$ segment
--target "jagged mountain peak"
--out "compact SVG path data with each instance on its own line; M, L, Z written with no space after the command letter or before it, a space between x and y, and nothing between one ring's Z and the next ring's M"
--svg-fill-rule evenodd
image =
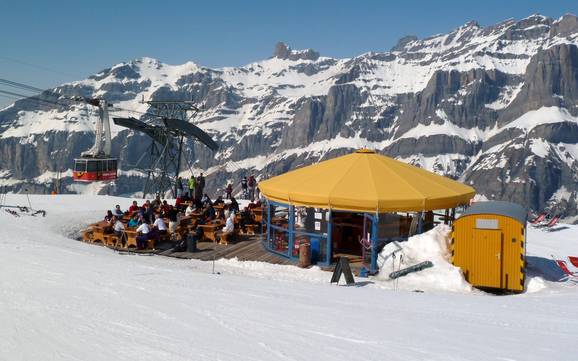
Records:
M310 60L314 61L321 57L319 53L312 49L296 50L291 49L286 43L282 42L278 42L275 47L272 57L285 60Z

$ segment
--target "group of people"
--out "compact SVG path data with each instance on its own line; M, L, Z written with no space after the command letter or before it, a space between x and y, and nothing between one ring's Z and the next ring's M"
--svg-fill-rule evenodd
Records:
M185 234L177 234L177 228L182 217L195 215L197 227L188 235L198 241L203 237L203 229L198 226L219 220L225 223L222 233L233 233L235 226L235 215L240 214L240 225L244 229L246 225L252 222L250 210L244 209L241 213L239 203L231 194L226 205L222 195L213 200L205 193L199 193L199 189L204 189L204 184L200 182L195 184L195 196L191 197L189 192L184 192L177 197L173 206L158 196L152 201L147 199L141 206L134 200L128 210L124 211L117 204L113 210L109 210L104 218L109 224L113 232L119 237L124 237L126 228L136 228L136 241L138 249L145 249L149 240L159 240L161 236L168 235L175 241L186 239ZM200 179L204 179L201 174Z
M179 210L165 200L161 202L160 197L156 197L154 201L146 200L140 207L135 200L127 211L122 211L120 205L116 205L113 211L109 210L104 220L108 222L116 236L120 237L124 237L125 227L136 228L137 235L136 240L138 249L145 249L149 240L158 240L161 236L169 234L170 231L174 232L177 226ZM123 217L127 217L126 226L122 221ZM165 219L169 219L169 225L167 226Z
M196 177L192 174L185 184L182 178L178 176L176 183L177 195L182 197L186 194L190 199L194 200L203 198L205 194L204 191L206 182L203 173ZM251 174L249 177L243 176L240 183L242 192L242 197L253 202L260 197L259 190L255 176ZM225 195L226 199L231 199L233 196L233 184L229 182L225 189Z
M204 193L205 185L205 178L202 172L197 178L192 173L185 185L182 178L180 177L177 178L176 183L177 197L183 197L186 192L191 199L201 199Z

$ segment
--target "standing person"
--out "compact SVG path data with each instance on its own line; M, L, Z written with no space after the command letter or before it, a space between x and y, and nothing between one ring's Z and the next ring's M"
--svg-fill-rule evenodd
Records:
M253 202L255 197L255 193L256 181L253 175L250 175L249 179L248 180L249 195L249 199Z
M156 211L160 206L161 208L162 204L161 200L160 195L157 194L154 201L152 202L152 206Z
M246 175L245 177L244 175L241 181L242 193L242 195L244 199L247 199L247 191L248 183Z
M201 200L203 195L202 189L201 185L202 173L201 174L196 180L195 191L195 200ZM204 180L203 181L204 183Z
M231 199L232 195L233 187L231 183L228 183L226 189L226 199Z
M199 192L201 195L204 194L205 184L205 178L202 172L201 174L200 172L200 176L198 178L198 187L200 188Z
M177 177L176 183L177 195L176 193L177 198L181 197L183 193L183 184L181 176Z
M195 191L196 181L195 177L191 173L191 176L188 181L189 193L190 197L194 200Z

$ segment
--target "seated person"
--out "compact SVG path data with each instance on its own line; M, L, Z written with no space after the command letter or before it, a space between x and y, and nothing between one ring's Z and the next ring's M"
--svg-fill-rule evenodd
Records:
M108 222L110 224L112 223L114 215L113 214L111 210L108 210L106 216L105 214L104 220Z
M144 219L142 224L137 228L137 234L136 239L137 245L137 249L145 249L147 245L147 241L151 238L149 238L149 234L151 230L148 223L147 223L146 219Z
M153 222L154 220L154 211L153 207L149 204L145 204L143 215L146 220L147 220L149 224Z
M177 208L171 206L168 212L167 211L167 215L169 219L169 225L168 229L170 234L172 235L176 233L176 231L179 221L179 213Z
M213 205L224 205L225 203L222 197L223 196L218 196L218 197L213 203Z
M195 209L191 203L186 209L185 212L185 216L191 216L195 211Z
M165 223L163 218L160 216L158 216L155 220L153 224L153 225L158 231L159 235L166 235L167 233L167 227Z
M185 192L183 196L182 194L181 201L183 202L187 202L191 200L191 199L188 192Z
M175 201L175 207L179 208L179 207L182 203L182 198L179 196L178 196Z
M210 199L207 194L204 194L201 200L201 202L203 205L204 206L208 204L212 204L211 200Z
M211 204L207 204L203 211L203 213L204 217L211 221L215 219L216 215L216 214L215 210Z
M204 235L204 231L202 227L197 226L193 232L191 232L187 238L187 242L186 249L187 252L194 252L197 250L196 245L198 242L202 240ZM198 225L200 225L204 224L203 220L201 219L200 218Z
M128 227L132 228L137 227L140 225L139 217L138 214L134 214L131 218L128 223Z
M139 205L138 207L137 201L133 201L131 206L130 206L128 211L132 214L139 211L140 209Z
M231 235L234 231L234 218L235 216L233 212L230 212L228 218L227 218L225 226L222 231L221 237L223 237L225 235Z
M118 237L120 238L124 232L125 228L124 224L121 221L119 217L113 216L113 226L114 234Z
M260 200L255 201L257 202L251 202L248 206L249 210L250 209L260 208L262 204Z
M124 213L120 208L120 205L116 205L114 210L113 211L113 215L120 218L121 217L125 214Z
M243 232L246 232L246 225L254 224L255 223L254 216L251 211L247 208L245 208L240 214L240 227Z
M229 204L229 208L230 210L235 212L235 213L239 212L240 208L238 203L234 197L231 197L231 203Z
M168 212L170 208L169 208L170 206L166 200L163 200L162 203L161 209L161 213L166 214L168 213L166 212Z

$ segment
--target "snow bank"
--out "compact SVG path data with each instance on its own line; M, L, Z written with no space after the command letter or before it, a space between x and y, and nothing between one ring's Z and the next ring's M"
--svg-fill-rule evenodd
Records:
M394 281L389 279L389 275L392 271L402 269L421 262L428 261L433 263L433 267L398 278L395 286L401 289L438 290L458 292L473 292L470 284L466 282L459 268L454 266L450 262L449 241L450 227L442 224L425 233L411 237L407 242L397 243L391 243L385 246L380 255L381 262L380 267L382 271L375 278L382 282L393 284Z
M231 259L220 259L215 262L216 271L220 272L264 279L290 281L295 282L322 283L327 284L332 274L322 270L318 267L314 266L306 269L300 268L293 265L279 265L256 261L242 261L235 258Z

